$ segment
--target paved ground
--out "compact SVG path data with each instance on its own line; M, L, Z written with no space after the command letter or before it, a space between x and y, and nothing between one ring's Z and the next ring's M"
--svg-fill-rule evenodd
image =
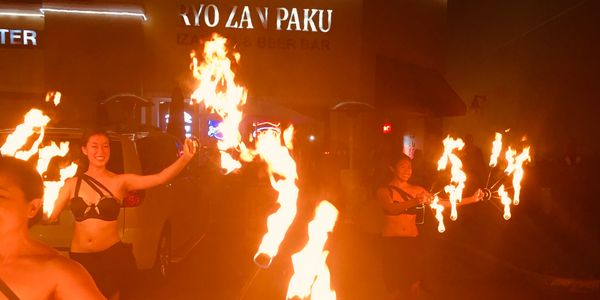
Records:
M545 275L584 279L600 279L600 252L592 240L588 248L575 245L557 235L549 228L533 221L531 216L516 210L511 221L504 221L494 206L482 204L462 211L459 220L453 224L448 224L446 233L438 234L433 228L435 221L429 217L429 227L422 228L423 238L427 246L424 285L426 294L422 299L600 299L597 287L594 294L568 292L563 281L559 287L552 287L548 280L555 278ZM290 253L297 251L304 243L306 234L302 217L295 223L277 258L269 269L259 271L251 261L263 231L259 225L239 221L243 216L228 210L227 217L219 218L205 238L184 261L174 266L171 278L164 285L145 277L142 286L136 290L136 299L208 299L223 300L236 299L255 300L284 299L289 279L292 275ZM377 238L360 232L342 216L330 243L331 255L329 260L334 288L342 300L388 299L382 280ZM581 282L568 282L571 287ZM259 221L264 218L259 215L255 219Z

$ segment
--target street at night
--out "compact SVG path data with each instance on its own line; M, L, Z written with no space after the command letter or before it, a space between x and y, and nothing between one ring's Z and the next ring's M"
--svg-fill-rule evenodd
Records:
M600 1L588 0L215 0L0 0L0 300L138 300L186 299L233 300L275 300L600 299L600 204L597 184L600 180L600 146L597 102L600 98Z

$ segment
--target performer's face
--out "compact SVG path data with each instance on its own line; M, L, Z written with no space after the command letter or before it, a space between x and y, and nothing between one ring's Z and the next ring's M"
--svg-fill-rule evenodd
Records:
M108 137L102 134L97 134L90 137L86 145L82 146L82 151L87 157L90 162L90 165L97 166L105 166L110 158L110 146Z
M409 160L403 159L399 161L396 164L394 171L396 178L402 181L408 181L410 178L412 174L412 168L411 163Z

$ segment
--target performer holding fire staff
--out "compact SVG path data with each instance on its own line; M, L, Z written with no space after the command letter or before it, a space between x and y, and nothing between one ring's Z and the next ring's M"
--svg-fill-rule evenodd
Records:
M419 186L413 185L408 182L412 174L411 159L402 153L387 163L386 169L391 178L382 186L377 189L377 198L384 212L384 220L381 233L382 237L382 253L384 277L388 291L394 299L409 299L418 297L422 290L420 273L422 266L419 260L422 256L422 252L417 224L423 224L424 210L424 205L429 203L432 197L425 189ZM464 205L477 202L482 200L483 194L481 190L477 190L471 197L465 198L459 204ZM440 201L439 203L450 208L450 201Z
M16 300L21 299L105 299L102 295L85 269L75 262L62 256L55 250L31 238L29 234L29 227L42 217L42 201L44 190L42 178L33 167L26 162L12 157L0 157L0 299Z
M76 220L70 253L71 258L82 264L90 273L103 294L110 299L119 299L120 293L136 272L136 263L130 246L121 242L119 235L117 220L122 204L122 199L131 191L143 190L164 184L180 173L193 157L196 151L196 147L190 139L185 141L183 155L172 164L157 174L144 176L133 174L116 174L110 171L106 167L110 157L110 147L108 135L101 131L91 131L84 136L81 149L89 163L87 170L76 177L67 180L60 192L53 212L50 218L50 222L56 221L68 203Z

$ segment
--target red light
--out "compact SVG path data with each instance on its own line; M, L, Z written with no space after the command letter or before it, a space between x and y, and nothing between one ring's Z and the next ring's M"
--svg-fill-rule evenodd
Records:
M145 191L130 191L123 200L122 206L125 207L136 207L140 205L145 195Z
M385 134L388 134L392 132L392 124L390 123L384 123L382 128L382 132Z

